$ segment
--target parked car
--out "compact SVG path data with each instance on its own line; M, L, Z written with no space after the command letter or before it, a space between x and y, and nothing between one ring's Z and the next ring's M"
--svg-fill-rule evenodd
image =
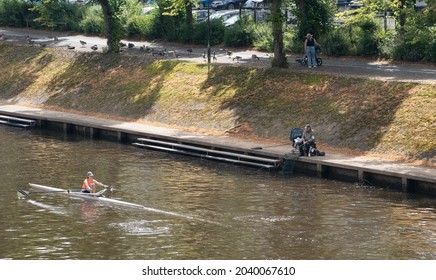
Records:
M208 10L204 10L204 9L202 10L193 10L192 12L194 19L198 22L206 21L208 17ZM210 10L210 15L212 16L215 12L214 10Z
M198 5L198 9L202 10L203 9L207 8L211 4L213 0L197 0Z
M236 8L242 7L246 1L247 0L214 0L211 4L212 9L221 10L225 9L232 10Z
M267 0L247 0L244 5L244 7L255 8L269 8L270 6L269 1Z
M234 15L230 17L226 20L223 23L225 27L229 27L232 26L237 23L240 19L240 15L238 14L236 15Z
M148 7L143 7L140 12L141 15L146 15L150 14L154 9L155 11L156 6L146 6Z
M225 10L223 11L218 11L213 14L210 16L210 20L215 20L219 19L223 21L224 22L230 18L237 15L239 16L239 10ZM242 10L241 12L244 14L247 13L249 13L249 11Z

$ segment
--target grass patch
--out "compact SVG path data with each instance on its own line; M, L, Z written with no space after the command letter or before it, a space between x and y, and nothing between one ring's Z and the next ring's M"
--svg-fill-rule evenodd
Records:
M358 150L364 152L390 154L411 159L421 159L436 163L436 91L434 85L377 81L363 78L340 77L335 75L309 74L289 69L261 69L214 64L209 71L207 65L190 63L174 60L156 60L150 56L116 55L70 52L64 50L0 44L0 98L11 102L41 105L147 121L180 128L204 130L213 133L223 133L230 128L244 126L237 133L244 136L261 137L271 140L288 142L290 127L302 127L309 122L315 128L318 141L325 146Z

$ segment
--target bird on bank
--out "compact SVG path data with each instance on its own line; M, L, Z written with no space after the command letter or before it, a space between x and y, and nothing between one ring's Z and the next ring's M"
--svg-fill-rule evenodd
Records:
M28 34L26 37L26 40L29 45L33 45L34 43L34 42Z
M133 48L135 45L132 43L128 43L128 48Z
M82 40L79 41L82 47L83 47L88 43Z
M235 61L236 59L236 62L240 62L238 61L243 57L237 56L236 56L231 60Z
M93 45L92 47L91 45L91 49L95 51L98 49L97 45Z
M231 58L232 52L233 51L227 50L226 51L226 52L229 57L230 58Z
M254 60L258 59L256 60L260 60L258 56L256 54L252 54L252 59Z
M75 49L75 46L68 45L67 48L68 49L72 50Z
M119 42L120 47L125 47L126 45L126 43L120 41L120 44Z

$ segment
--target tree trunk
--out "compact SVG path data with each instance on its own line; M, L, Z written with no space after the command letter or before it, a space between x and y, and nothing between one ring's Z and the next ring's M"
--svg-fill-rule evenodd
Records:
M115 7L111 6L110 0L99 0L102 8L106 30L107 44L108 48L108 52L113 53L118 53L120 50L120 46L121 32L119 19L116 16Z
M289 65L287 65L286 57L283 51L284 50L283 35L283 27L284 19L283 15L281 11L282 0L271 0L271 8L272 28L273 36L274 56L272 64L272 67L279 68L285 68Z
M193 22L192 8L192 4L189 0L185 0L186 8L186 21L187 25L192 26Z

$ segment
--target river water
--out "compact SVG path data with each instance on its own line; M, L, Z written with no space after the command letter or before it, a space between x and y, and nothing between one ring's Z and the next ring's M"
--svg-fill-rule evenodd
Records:
M37 131L27 131L0 125L0 218L0 259L38 260L51 259L72 259L121 260L144 259L162 260L199 259L383 259L436 259L436 199L359 185L297 176L283 176L277 173L142 149L127 145ZM87 171L93 171L96 179L115 188L112 198L145 206L141 209L65 197L57 194L35 193L18 200L16 191L20 189L29 190L28 182L68 189L80 188Z

